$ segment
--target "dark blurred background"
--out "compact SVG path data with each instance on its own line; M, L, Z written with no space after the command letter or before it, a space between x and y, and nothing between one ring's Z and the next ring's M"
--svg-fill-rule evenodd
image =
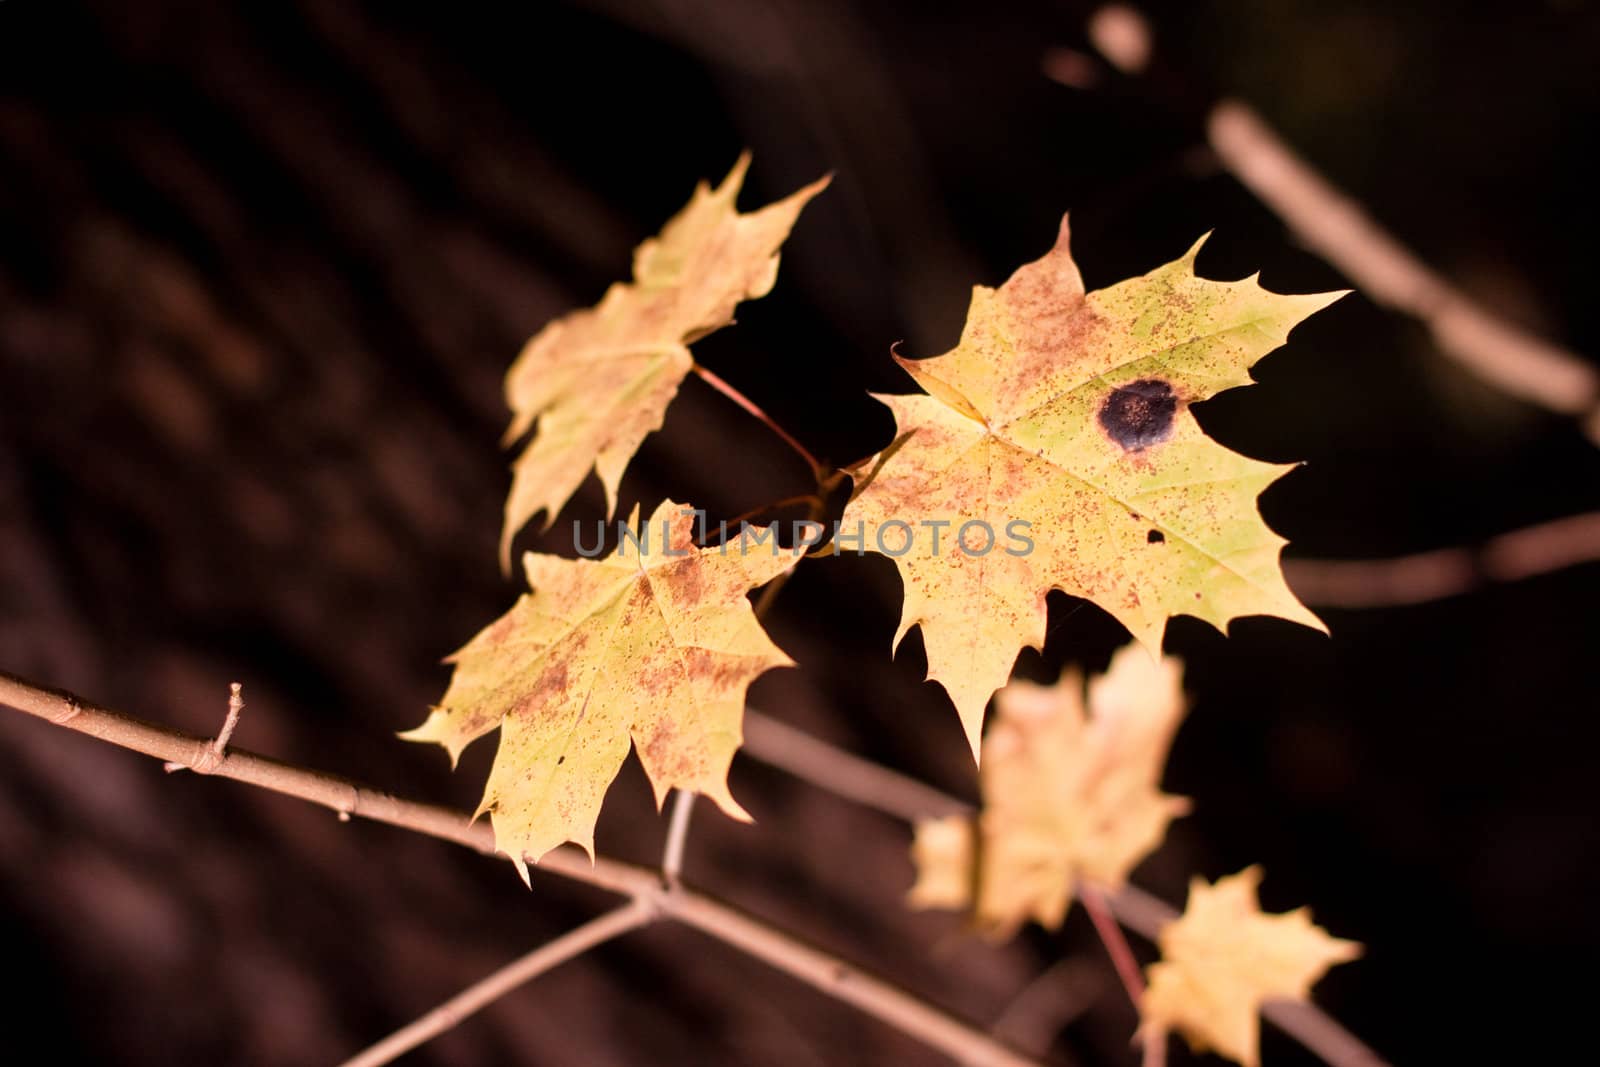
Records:
M994 284L1048 247L1064 209L1091 287L1151 269L1214 229L1199 269L1295 292L1345 285L1208 156L1197 119L1219 91L1253 102L1307 157L1485 306L1585 354L1600 351L1594 300L1600 141L1600 11L1594 4L1174 3L1147 7L1165 75L1067 88L1043 76L1052 48L1091 54L1079 3L804 0L594 0L534 5L69 3L0 1L0 667L196 733L215 730L234 679L249 702L236 744L440 802L474 806L493 745L483 741L452 775L438 750L398 742L448 678L437 662L515 597L494 556L507 475L499 379L526 336L627 273L630 248L750 146L749 206L836 172L787 245L777 289L696 352L820 453L843 463L881 448L893 422L867 392L912 390L887 353L941 353L956 341L972 283ZM1265 864L1268 908L1311 904L1320 923L1369 949L1318 987L1318 1002L1399 1063L1532 1062L1594 1044L1570 969L1597 945L1595 564L1412 607L1326 612L1333 638L1272 620L1242 621L1228 638L1185 618L1168 630L1195 697L1165 784L1196 804L1135 880L1180 905L1187 877ZM0 713L0 924L13 1036L48 1040L52 1062L318 1064L347 1055L606 903L605 895L544 876L527 892L504 864L220 781L205 781L11 713ZM1317 316L1256 370L1260 382L1196 409L1224 444L1262 459L1308 461L1262 499L1292 558L1379 558L1462 544L1600 506L1600 456L1569 421L1504 398L1437 354L1424 329L1355 295ZM991 1022L1032 978L1065 954L1056 1061L1129 1064L1133 1017L1082 917L995 949L964 936L957 916L908 913L908 829L739 759L733 787L759 822L739 827L702 806L688 853L688 877L975 1020ZM877 1023L687 930L658 926L567 964L413 1055L413 1063L921 1063L933 1055ZM770 627L801 668L763 678L752 698L773 715L967 797L975 784L952 709L924 674L919 640L889 658L900 593L888 560L808 563L783 595ZM625 481L623 503L670 494L728 516L807 488L806 471L755 423L693 378ZM1099 609L1056 595L1045 654L1024 654L1023 673L1046 679L1070 662L1100 669L1125 635ZM631 759L600 820L601 851L651 863L665 828ZM566 519L600 514L592 480L542 546L570 544ZM1265 1062L1286 1067L1309 1057L1268 1029Z

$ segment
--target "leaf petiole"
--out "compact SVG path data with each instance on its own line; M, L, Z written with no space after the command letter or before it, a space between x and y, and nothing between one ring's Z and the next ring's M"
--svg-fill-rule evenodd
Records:
M694 362L691 367L692 372L714 389L721 393L765 425L808 464L814 476L820 482L827 477L827 468L792 435L785 430L762 409L736 388L698 362Z

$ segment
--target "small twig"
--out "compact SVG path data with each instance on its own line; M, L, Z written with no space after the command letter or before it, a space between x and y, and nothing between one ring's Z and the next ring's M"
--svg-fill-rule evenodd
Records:
M675 885L680 877L690 821L697 794L691 790L676 789L674 793L674 800L661 865L661 874L664 885L669 886Z
M341 1067L380 1067L454 1027L467 1018L543 973L605 942L653 921L657 914L643 902L635 900L590 920L487 976L344 1063Z
M1137 1010L1142 1002L1145 986L1140 968L1103 892L1097 886L1087 883L1080 883L1077 894L1109 956L1132 1005Z
M225 758L227 745L238 724L244 706L241 683L235 682L230 684L230 693L227 712L223 726L209 747L202 755L200 760L193 764L185 764L169 760L164 765L164 770L168 773L189 769L201 774L208 774Z
M826 474L826 467L793 436L785 430L762 409L736 388L696 361L692 366L692 371L710 386L734 402L765 425L807 463L813 474L820 481Z
M215 740L213 747L219 759L225 754L226 747L239 723L242 711L245 706L242 696L242 684L235 682L230 684L230 693L227 713L223 727Z

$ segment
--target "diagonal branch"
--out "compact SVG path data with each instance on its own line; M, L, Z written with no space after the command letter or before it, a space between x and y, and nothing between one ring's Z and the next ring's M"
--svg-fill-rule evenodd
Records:
M646 904L635 900L586 922L491 974L347 1061L341 1067L380 1067L459 1024L463 1020L543 973L605 942L652 921L656 915Z
M658 871L602 858L592 860L574 849L561 849L548 853L535 868L619 893L740 950L851 1005L966 1065L1000 1067L1038 1067L1035 1060L1017 1053L976 1026L728 904L681 885L664 888ZM405 800L326 773L298 767L234 748L217 761L211 740L149 723L0 672L0 703L46 721L205 774L232 779L324 806L344 816L358 816L459 844L485 854L495 854L492 828L461 811Z
M1284 566L1289 584L1304 601L1321 606L1347 608L1375 608L1417 604L1468 593L1487 583L1520 580L1600 559L1600 512L1588 512L1534 525L1496 536L1477 547L1444 548L1395 558L1367 560L1288 560Z

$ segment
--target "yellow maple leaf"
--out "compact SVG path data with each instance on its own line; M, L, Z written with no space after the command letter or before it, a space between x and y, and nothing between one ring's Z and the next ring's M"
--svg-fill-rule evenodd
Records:
M523 557L531 591L448 660L455 668L447 691L422 725L401 737L443 745L454 762L471 741L500 727L500 742L477 814L490 813L498 850L512 858L526 882L526 862L569 840L593 854L594 825L605 793L634 744L660 804L671 787L703 793L735 819L750 819L728 790L727 771L742 738L744 700L748 685L770 668L793 665L756 620L746 594L795 563L794 556L771 540L747 551L694 547L694 512L667 500L641 528L636 508L627 525L639 535L621 538L614 553L599 559L569 559L530 552Z
M1147 968L1148 984L1140 1008L1147 1039L1155 1028L1179 1030L1196 1051L1213 1050L1247 1067L1259 1064L1259 1008L1268 999L1307 1000L1311 987L1331 966L1360 956L1360 944L1332 937L1312 922L1307 907L1276 915L1262 914L1256 897L1262 870L1253 867L1209 885L1201 878L1193 879L1184 915L1164 928L1159 938L1163 959Z
M1089 682L1087 716L1082 675L1070 671L1054 687L1014 681L997 693L995 717L984 740L980 780L983 805L977 821L959 816L919 822L912 852L919 875L909 899L917 907L971 908L976 926L991 937L1005 937L1030 918L1049 928L1059 927L1080 879L1113 889L1121 887L1131 869L1160 844L1170 819L1187 811L1188 801L1158 791L1168 749L1185 710L1179 660L1152 658L1141 646L1129 645L1115 656L1107 673Z
M547 527L593 468L598 473L606 496L607 518L615 511L617 485L644 438L662 425L666 409L693 365L688 344L732 322L736 304L769 293L777 275L780 248L805 204L829 182L826 177L758 211L741 215L734 206L750 160L745 153L717 189L701 183L687 206L634 252L633 282L613 284L596 307L574 311L548 324L528 342L506 375L505 396L514 414L504 443L513 444L538 422L536 432L513 465L513 484L506 503L501 549L502 566L509 567L510 543L517 532L542 509Z
M1239 615L1270 614L1323 628L1284 583L1278 558L1284 542L1261 521L1255 497L1291 466L1259 462L1228 451L1204 435L1188 407L1224 389L1249 384L1249 368L1303 319L1343 294L1269 294L1254 281L1220 282L1199 278L1192 270L1199 243L1182 258L1145 275L1087 295L1069 251L1065 219L1055 248L995 289L976 286L959 346L942 356L915 361L895 358L928 395L879 396L898 420L897 443L864 468L840 527L847 537L866 531L859 547L894 555L906 591L896 646L912 626L921 626L931 676L949 691L976 757L985 705L1007 678L1021 647L1044 645L1047 594L1053 587L1098 602L1155 652L1169 616L1188 613L1222 627Z

